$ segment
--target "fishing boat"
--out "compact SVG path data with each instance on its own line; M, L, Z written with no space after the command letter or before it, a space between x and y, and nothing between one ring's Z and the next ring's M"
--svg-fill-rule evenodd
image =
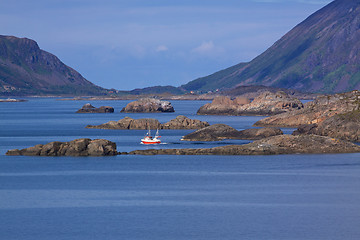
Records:
M162 136L159 136L159 132L157 128L157 131L154 137L151 136L151 133L150 128L147 133L143 139L141 139L141 143L144 144L160 144L161 142L161 140L159 138Z

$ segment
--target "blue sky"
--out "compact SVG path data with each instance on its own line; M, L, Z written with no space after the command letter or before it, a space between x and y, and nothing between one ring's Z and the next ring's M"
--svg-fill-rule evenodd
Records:
M85 78L102 87L126 90L158 85L172 85L177 86L241 62L249 61L267 49L278 39L311 14L332 1L328 0L150 0L0 0L0 34L31 38L37 41L41 48L56 55L65 63L81 73Z

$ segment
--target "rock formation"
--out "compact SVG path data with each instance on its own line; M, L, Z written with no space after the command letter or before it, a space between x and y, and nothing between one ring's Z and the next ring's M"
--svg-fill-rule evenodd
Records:
M242 131L238 131L230 126L223 124L215 124L208 127L200 129L183 137L182 140L187 141L218 141L226 139L239 139L252 140L264 138L272 136L284 134L280 129L273 128L255 129L247 129Z
M230 145L212 148L190 149L160 149L138 150L130 152L129 154L150 155L264 155L287 154L311 154L338 153L349 153L360 152L360 146L357 145L350 142L339 140L328 137L313 135L301 135L297 136L287 135L279 135L260 140L244 145Z
M191 119L185 116L181 115L180 115L166 123L162 124L161 125L161 129L199 129L210 126L210 124L209 123L205 121L201 121L196 119Z
M360 34L359 16L360 12L360 2L356 0L334 0L325 7L308 17L275 43L263 53L248 63L241 63L217 72L208 76L199 78L180 87L188 91L209 91L227 89L245 85L261 85L284 88L290 88L306 92L314 92L331 93L349 91L360 88L359 66Z
M304 108L299 110L293 111L288 112L266 118L259 121L254 124L254 126L265 126L288 127L298 127L302 125L309 124L319 123L337 114L342 114L358 110L360 110L360 91L355 90L350 92L338 94L330 95L326 95L318 96L314 101L306 103Z
M162 128L160 122L156 119L147 118L139 119L133 119L129 117L126 117L118 121L110 121L106 123L95 126L91 125L86 126L86 128L105 129L115 129L120 130L125 129L123 130L130 129L137 129L141 130L144 129L146 130L150 128L151 129L158 129Z
M232 100L228 97L226 96L217 96L219 97L215 97L211 103L206 104L200 108L197 112L197 114L202 115L237 115L237 108L245 104L249 104L251 100L242 98L242 100ZM238 103L244 103L242 104L236 104Z
M237 139L250 140L257 140L270 137L273 136L282 135L283 133L281 129L277 128L272 128L266 127L268 128L260 128L256 129L254 128L250 129L246 129L238 132L238 134Z
M170 102L166 101L162 101L158 99L150 98L144 98L137 101L131 102L125 107L121 110L121 112L134 113L141 113L160 112L173 112L175 111L173 107Z
M75 113L112 113L114 112L114 108L109 106L102 106L98 108L96 108L89 103L87 103L80 109Z
M59 60L56 56L39 48L38 44L33 40L25 38L19 38L12 36L4 36L0 35L0 95L12 96L39 95L103 95L107 93L107 90L95 85L87 80L79 73Z
M35 156L113 156L117 154L116 147L116 143L103 139L97 139L93 140L85 138L81 139L77 139L69 142L51 142L44 145L40 144L35 146L19 150L19 149L10 150L5 154L14 156L16 155Z
M259 115L261 116L272 115L299 109L303 108L303 104L297 99L290 96L284 92L280 91L273 93L267 91L255 98L251 103L249 100L242 98L236 98L234 101L227 97L222 96L214 99L212 103L203 106L198 110L197 114L204 115Z
M142 129L146 130L150 128L151 129L198 129L209 126L209 123L202 121L188 118L184 116L180 115L166 123L162 124L156 119L147 118L143 119L133 119L129 117L126 117L118 121L110 121L106 123L99 125L95 126L91 125L86 126L86 128L107 129L115 129L119 130L132 129Z
M238 131L235 129L227 125L223 124L215 124L208 127L200 129L183 137L182 140L187 141L218 141L226 139L232 139L237 137Z
M360 142L360 111L354 111L347 113L343 114L339 114L329 118L323 121L318 124L302 125L295 131L294 131L293 135L306 134L314 134L323 136L327 136L344 140L355 142Z

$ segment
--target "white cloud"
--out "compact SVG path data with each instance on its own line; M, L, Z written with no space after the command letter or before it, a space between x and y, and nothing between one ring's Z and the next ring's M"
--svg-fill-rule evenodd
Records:
M161 52L168 51L168 47L164 45L160 45L156 48L156 52Z
M203 43L199 46L193 49L192 52L199 53L207 53L211 52L215 49L215 45L214 45L213 41L207 41L205 42L201 42Z

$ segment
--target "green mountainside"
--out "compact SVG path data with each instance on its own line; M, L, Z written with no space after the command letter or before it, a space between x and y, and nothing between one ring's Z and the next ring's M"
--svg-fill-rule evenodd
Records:
M333 93L347 91L360 88L360 0L336 0L326 6L309 17L285 35L266 51L248 63L242 63L208 76L197 79L180 87L188 91L205 91L230 88L248 85L262 85L283 88L289 88L307 92Z
M30 39L24 38L19 38L11 36L0 36L0 95L52 95L100 95L106 92L106 90L93 84L80 75L78 72L62 63L57 57L45 51L41 50L36 42Z

